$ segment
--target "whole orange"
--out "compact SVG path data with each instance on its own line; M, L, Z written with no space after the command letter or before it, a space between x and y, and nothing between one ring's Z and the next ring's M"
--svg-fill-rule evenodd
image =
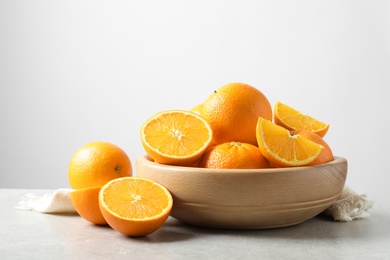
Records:
M311 131L307 130L302 130L294 132L310 140L323 146L324 148L320 155L311 163L308 165L316 165L325 163L334 160L334 156L332 151L329 145L328 144L322 137L315 133Z
M111 180L120 177L132 176L132 167L131 162L127 154L119 147L113 144L106 142L93 142L85 145L78 149L71 158L68 170L68 178L71 188L76 189L90 188L93 187L102 186Z
M262 117L268 120L272 120L272 108L266 96L261 91L250 85L242 83L231 83L221 87L209 96L205 101L200 111L200 115L209 123L213 131L213 138L212 143L215 145L231 141L235 141L257 145L256 134L256 126L258 118Z
M268 167L268 163L258 147L251 144L238 142L228 142L215 146L206 152L199 163L199 167L209 168L232 169L251 169L266 168Z
M190 111L196 114L200 115L201 113L201 111L203 107L203 103L201 103L197 105L190 109Z

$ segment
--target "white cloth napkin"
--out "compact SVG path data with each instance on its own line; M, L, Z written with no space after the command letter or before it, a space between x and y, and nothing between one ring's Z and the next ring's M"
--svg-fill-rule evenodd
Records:
M334 221L347 222L355 219L366 218L369 216L368 210L373 206L373 202L366 199L366 195L359 195L346 185L341 194L335 202L327 209L323 213L333 218ZM30 210L45 213L76 213L76 212L71 202L70 195L71 189L57 189L51 194L48 193L41 196L29 193L22 197L20 202L16 206L17 209Z
M351 221L355 219L365 218L369 216L368 210L373 206L373 202L366 199L366 194L360 195L355 192L347 186L345 186L341 194L335 202L334 204L333 204L322 213L332 217L336 221L340 221L344 222Z
M25 195L27 196L22 197L20 202L16 206L16 208L26 210L30 210L39 212L44 213L75 213L76 211L73 206L70 197L70 193L73 189L66 189L62 188L54 191L54 193L47 193L42 196L39 196L35 194L29 193Z

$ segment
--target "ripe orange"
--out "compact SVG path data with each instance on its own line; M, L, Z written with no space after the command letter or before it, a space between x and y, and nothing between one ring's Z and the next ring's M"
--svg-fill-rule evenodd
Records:
M260 117L257 124L256 130L258 145L263 154L272 165L283 166L299 166L308 165L318 158L324 148L323 146L312 141L298 134L293 134L288 130Z
M102 214L99 207L99 192L101 187L95 187L91 188L88 188L70 191L70 195L71 201L75 209L80 216L86 220L94 224L100 225L107 224L107 223Z
M277 102L274 107L274 121L275 123L288 129L289 130L308 130L314 132L322 137L328 132L329 125L318 120L310 116L302 114L301 112L287 105Z
M102 214L110 226L119 232L128 236L145 236L155 231L163 225L171 212L173 201L172 196L166 188L159 184L149 179L137 177L123 177L111 181L102 187L99 194L99 203Z
M238 169L246 169L267 168L268 166L267 160L264 157L258 147L251 144L236 142L229 142L220 144L208 150L202 158L199 164L200 167L211 168Z
M149 156L157 163L188 166L193 164L200 159L203 154L210 144L212 137L212 131L208 123L200 116L190 111L178 110L168 110L155 114L144 122L141 128L141 139L143 147Z
M330 147L326 141L321 137L319 135L308 130L301 130L296 132L296 134L298 134L314 142L323 146L324 148L323 150L317 159L316 159L311 163L308 165L316 165L321 164L332 161L334 160L334 156L332 151Z
M132 167L131 162L127 154L119 147L113 144L106 142L93 142L85 145L78 149L72 157L68 169L68 177L70 185L73 189L79 189L95 187L104 185L107 182L115 178L127 176L132 176Z
M197 105L190 109L190 111L199 115L201 114L201 111L203 107L203 103L201 103Z
M231 83L221 87L209 96L204 103L200 113L210 125L213 131L213 139L212 143L215 145L227 142L234 141L256 145L256 134L255 130L258 117L262 117L269 120L272 120L272 108L267 98L262 92L250 85L242 83Z

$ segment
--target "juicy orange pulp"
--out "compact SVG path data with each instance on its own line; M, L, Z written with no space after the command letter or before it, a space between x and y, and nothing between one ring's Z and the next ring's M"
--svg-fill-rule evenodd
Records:
M99 203L102 214L111 227L121 233L130 236L145 236L155 231L163 225L168 217L172 208L173 202L172 196L166 188L159 184L149 179L138 177L123 177L111 181L102 187L99 194Z

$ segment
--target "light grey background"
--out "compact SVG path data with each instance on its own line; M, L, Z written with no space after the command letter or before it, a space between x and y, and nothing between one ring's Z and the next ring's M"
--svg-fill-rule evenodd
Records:
M238 81L250 84L261 90L273 104L279 100L330 124L330 129L325 139L331 146L335 155L346 157L349 162L348 185L363 193L385 193L389 182L388 151L390 145L388 127L389 116L390 56L390 1L225 1L46 1L42 0L28 1L1 0L0 8L0 188L51 188L68 187L67 168L71 156L82 145L95 140L109 141L122 147L129 155L133 163L138 156L144 153L139 137L139 128L148 117L161 110L170 109L188 109L201 102L214 90L227 83Z

